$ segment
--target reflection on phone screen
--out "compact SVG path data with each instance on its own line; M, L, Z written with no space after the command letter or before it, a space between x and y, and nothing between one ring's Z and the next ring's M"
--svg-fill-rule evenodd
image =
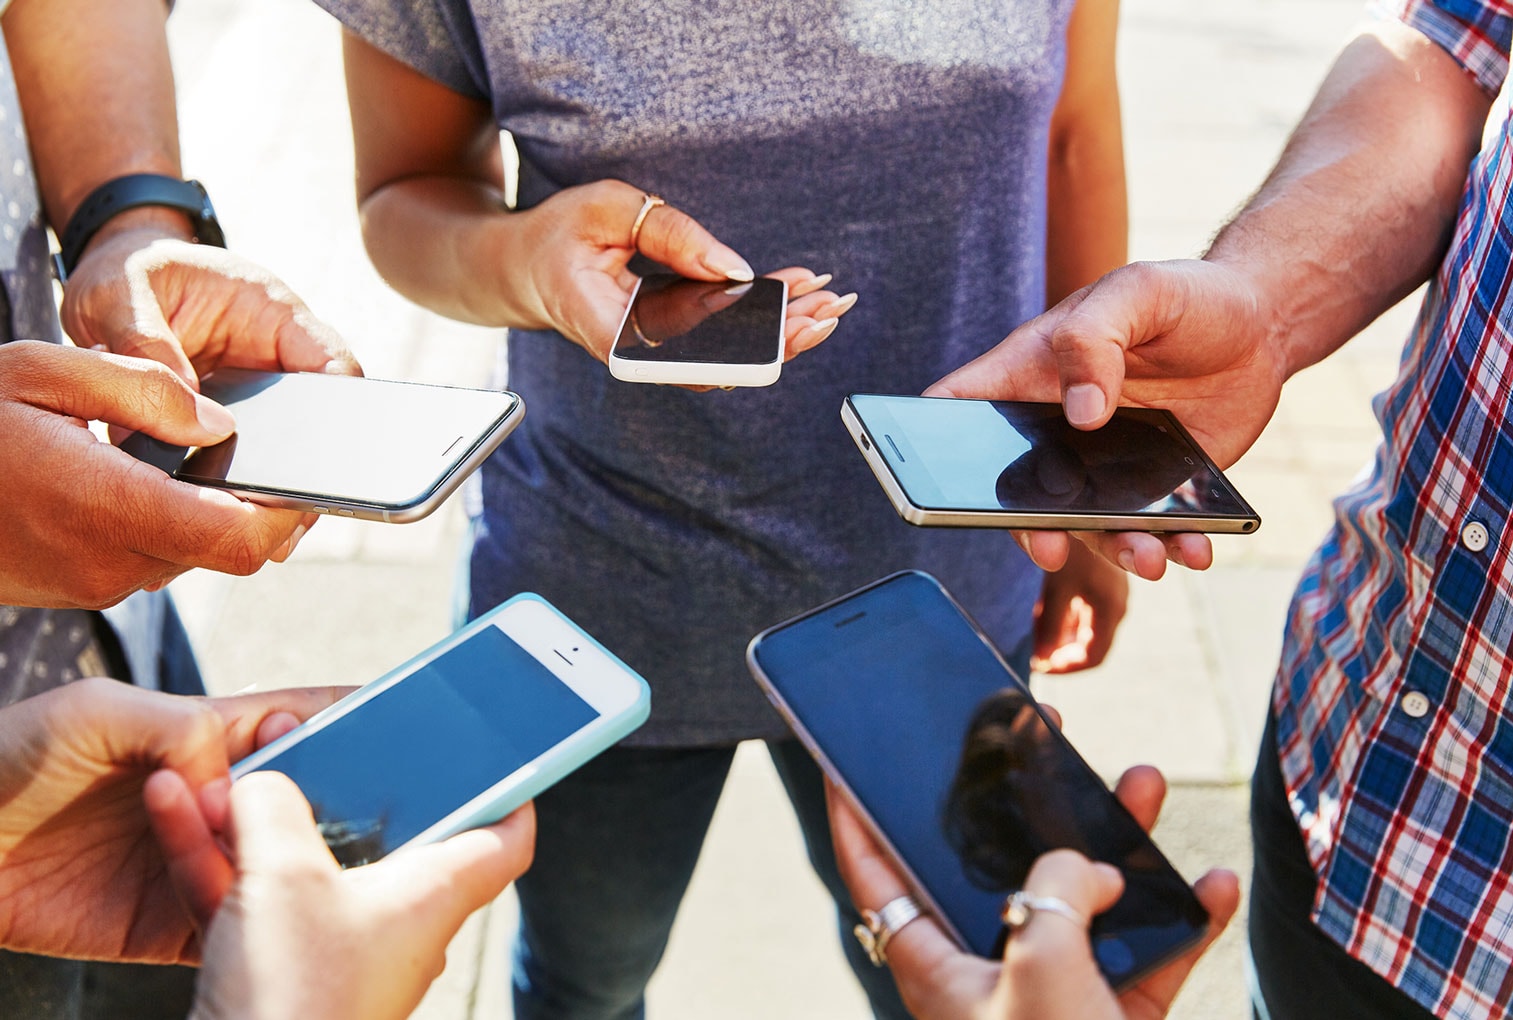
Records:
M296 782L311 804L321 832L343 867L373 861L401 846L600 716L588 703L497 627L487 626L391 686L288 747L260 768L284 773Z
M1048 849L1066 846L1120 867L1128 885L1123 899L1093 923L1095 951L1106 975L1117 985L1188 944L1205 930L1206 914L1188 887L1101 781L1042 716L1027 692L951 600L928 575L906 572L763 635L753 650L759 668L968 948L985 957L1001 952L999 915L1007 892L1020 888L1033 861Z
M747 283L697 281L667 274L654 274L642 279L613 351L617 358L641 362L769 365L782 357L782 328L785 288L780 281L762 277Z
M1107 424L1093 432L1075 429L1066 421L1061 405L857 394L849 398L891 469L916 506L935 510L1004 511L1050 514L1179 513L1209 516L1250 516L1250 512L1177 427L1168 412L1144 408L1119 408Z

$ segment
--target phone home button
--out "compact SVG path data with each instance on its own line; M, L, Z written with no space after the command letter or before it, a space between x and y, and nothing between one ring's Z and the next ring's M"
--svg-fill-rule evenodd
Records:
M639 367L635 369L635 375L638 377L648 377L651 373L651 369L643 367Z

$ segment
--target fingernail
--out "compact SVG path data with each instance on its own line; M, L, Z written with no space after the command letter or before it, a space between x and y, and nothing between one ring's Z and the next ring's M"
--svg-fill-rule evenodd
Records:
M1186 567L1187 565L1180 546L1174 544L1169 549L1168 555L1171 561L1181 566Z
M714 252L702 259L702 264L712 272L720 274L728 279L743 282L750 282L756 277L752 269L743 259L733 253Z
M1012 534L1015 540L1027 556L1031 554L1029 536L1022 532L1017 532Z
M816 276L804 282L805 292L806 293L821 289L829 283L833 278L833 274L827 272Z
M1132 550L1124 549L1119 552L1117 556L1117 561L1124 570L1130 573L1136 573L1136 557Z
M229 410L201 394L195 394L197 420L204 429L213 435L223 437L231 435L236 429L236 420Z
M856 304L858 297L857 292L851 292L828 305L825 311L831 316L837 317L843 314Z
M288 542L288 554L292 555L299 543L301 539L309 530L308 525L301 523L293 532Z
M1090 384L1077 384L1068 388L1063 399L1065 413L1068 421L1074 425L1090 424L1101 417L1106 407L1106 403L1103 393L1097 386Z
M830 335L838 323L838 319L832 317L824 319L812 324L802 332L810 338L803 342L801 349L806 350L818 344Z
M745 294L751 289L752 283L748 281L746 282L738 282L724 289L723 294L731 296L739 296Z

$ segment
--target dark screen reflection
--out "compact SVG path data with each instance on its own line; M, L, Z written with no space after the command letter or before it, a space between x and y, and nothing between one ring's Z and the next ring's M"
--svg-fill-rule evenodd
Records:
M1160 414L1136 408L1123 408L1105 425L1092 433L1071 427L1058 404L1013 404L994 402L993 408L1032 445L1002 470L994 487L1000 507L1012 510L1099 510L1107 512L1136 512L1172 497L1167 507L1192 506L1173 492L1205 468L1187 455L1183 445L1167 430Z
M613 351L618 358L646 362L684 362L723 364L770 364L782 354L782 316L784 289L781 282L763 277L746 284L698 281L658 273L644 278Z
M971 883L986 890L1004 893L1021 888L1035 859L1049 850L1066 847L1121 868L1126 881L1125 894L1111 909L1093 920L1094 947L1106 972L1114 980L1145 958L1162 958L1204 927L1206 916L1185 883L1070 746L1050 726L1026 692L1010 687L985 700L975 711L964 739L961 759L947 797L943 823L947 839L959 857Z

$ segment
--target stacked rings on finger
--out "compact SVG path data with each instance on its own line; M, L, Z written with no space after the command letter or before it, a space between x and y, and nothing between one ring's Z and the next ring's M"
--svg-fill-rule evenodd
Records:
M644 195L642 204L635 218L631 228L629 245L632 250L639 251L639 237L644 224L648 216L653 209L666 204L665 200L657 195L647 192Z
M890 901L877 911L861 910L862 922L854 926L853 933L875 967L881 967L887 964L887 946L900 930L924 914L917 903L909 895L902 895Z

